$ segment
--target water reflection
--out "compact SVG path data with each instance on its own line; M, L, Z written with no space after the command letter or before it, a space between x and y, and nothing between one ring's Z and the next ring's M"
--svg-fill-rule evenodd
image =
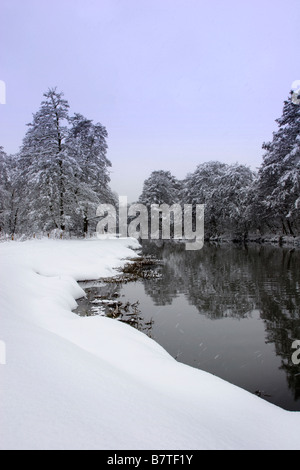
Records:
M196 307L199 313L213 320L228 318L244 319L252 316L253 311L258 311L265 325L265 342L274 344L276 353L281 359L281 369L286 373L288 384L296 401L300 398L300 367L293 364L291 360L292 352L291 346L295 339L300 339L300 251L293 249L284 249L267 246L205 246L201 252L185 252L182 247L175 247L167 244L162 250L146 244L144 252L156 252L157 256L161 255L165 262L163 269L163 284L149 281L145 286L145 291L153 300L156 305L172 304L173 300L182 293L186 296L190 304Z
M171 304L174 298L181 293L185 293L191 305L196 306L200 313L206 315L212 319L228 317L244 318L254 310L258 308L262 311L262 315L267 314L267 319L289 318L298 321L300 308L300 278L299 273L300 251L288 250L258 246L251 247L219 246L206 246L199 252L185 252L183 248L166 245L163 250L147 245L144 249L146 254L150 251L164 259L163 276L163 285L154 281L146 284L146 293L152 297L157 305Z

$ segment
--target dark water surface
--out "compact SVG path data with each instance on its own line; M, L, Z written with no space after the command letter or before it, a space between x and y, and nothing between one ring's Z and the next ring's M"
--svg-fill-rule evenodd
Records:
M79 302L78 314L104 313L105 307L90 303L99 295L130 305L118 319L127 322L149 335L166 349L178 361L211 373L245 389L285 409L300 411L300 366L292 363L292 342L300 337L300 250L265 246L238 247L233 245L217 246L206 246L200 252L186 252L183 247L172 245L159 248L150 243L144 247L145 254L151 254L163 260L163 265L156 268L162 277L125 284L110 284L103 287L98 283L86 284L88 299Z

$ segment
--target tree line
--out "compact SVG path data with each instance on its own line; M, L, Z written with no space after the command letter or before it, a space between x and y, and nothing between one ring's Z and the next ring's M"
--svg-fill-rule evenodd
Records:
M154 171L145 182L140 202L147 205L165 203L171 205L175 203L186 204L205 204L205 231L207 238L217 238L226 235L233 239L247 239L251 233L254 237L260 238L267 234L294 237L300 234L300 105L293 103L293 93L284 104L282 117L277 119L278 129L273 135L272 141L263 144L264 155L262 164L258 171L253 171L247 166L239 164L227 164L216 161L200 164L193 173L188 174L184 180L178 180L168 171Z
M57 89L49 89L45 94L39 110L34 114L19 151L16 155L7 155L0 146L0 233L12 235L17 234L49 233L54 230L60 233L66 232L79 236L95 230L96 224L95 216L97 207L102 203L116 204L117 197L110 188L110 171L111 163L107 156L107 130L102 124L96 123L80 114L70 116L68 103ZM300 231L300 106L296 104L291 93L284 105L282 116L277 120L278 130L274 132L272 141L263 144L263 163L257 172L242 164L227 164L216 161L201 164L183 180L178 180L168 171L154 171L145 182L139 202L149 206L153 204L206 204L205 215L206 235L210 238L228 235L232 238L247 238L250 233L262 236L267 233L279 235L298 236Z

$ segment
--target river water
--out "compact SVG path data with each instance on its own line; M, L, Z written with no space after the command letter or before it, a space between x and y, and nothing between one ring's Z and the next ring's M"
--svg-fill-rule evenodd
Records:
M104 286L100 283L90 283L82 286L87 290L88 298L79 302L78 314L105 313L94 302L100 296L132 305L128 313L120 316L119 320L128 322L151 337L165 348L178 361L211 373L285 409L300 411L300 366L292 363L292 343L300 338L300 250L267 246L207 245L199 252L186 252L184 246L168 245L160 248L153 244L146 244L144 248L144 254L154 256L163 261L162 265L156 268L159 277L125 284L111 284Z

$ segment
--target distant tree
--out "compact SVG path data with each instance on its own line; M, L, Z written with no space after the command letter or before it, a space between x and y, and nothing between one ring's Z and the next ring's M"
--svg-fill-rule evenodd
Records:
M257 174L252 171L249 167L239 164L228 165L228 166L224 176L221 180L219 191L222 200L223 208L222 216L224 228L227 228L233 235L237 235L239 237L247 238L249 230L250 230L252 225L250 208L251 206L255 184L257 180Z
M152 235L158 238L171 237L176 235L175 225L176 213L178 218L178 206L181 202L181 196L182 184L168 171L154 171L144 183L143 191L138 202L145 205L149 208L153 205L155 205L157 209L151 208L149 211L149 223L148 228ZM175 203L177 206L176 210L168 213L160 210L165 205L175 207ZM164 227L168 227L169 228L165 231ZM152 216L150 219L150 212Z
M154 171L150 176L144 183L143 191L140 197L139 202L148 206L152 204L156 204L160 205L165 204L171 205L175 203L180 202L180 194L181 186L179 181L168 171Z
M184 183L184 202L190 204L205 204L205 216L206 236L220 235L221 224L220 224L222 212L222 200L220 200L219 190L221 178L225 175L227 166L225 164L218 162L207 162L209 163L200 164L194 173L188 175Z
M279 127L278 131L273 134L273 141L262 144L265 151L263 163L259 173L259 194L262 204L264 210L263 215L265 222L282 228L283 233L294 235L300 220L300 106L292 102L292 92L290 98L285 102L282 116L276 121Z
M23 200L22 195L22 188L19 182L19 159L18 155L14 155L8 156L7 163L7 170L8 180L7 195L8 217L8 232L12 235L16 234L19 230L22 223L20 216L22 208L26 206L26 200Z
M0 232L7 232L8 226L7 220L8 218L8 195L9 197L8 188L8 157L1 146L0 148Z
M195 205L198 204L205 204L205 218L206 234L208 237L219 236L227 232L246 237L250 226L248 208L250 204L249 197L250 192L255 180L255 174L246 166L237 164L231 165L213 161L199 165L194 173L188 175L185 181L183 194L184 202Z
M3 233L13 235L16 233L19 221L18 217L21 203L19 186L18 183L18 173L17 156L9 156L4 152L2 147L0 147L0 232L5 232Z

